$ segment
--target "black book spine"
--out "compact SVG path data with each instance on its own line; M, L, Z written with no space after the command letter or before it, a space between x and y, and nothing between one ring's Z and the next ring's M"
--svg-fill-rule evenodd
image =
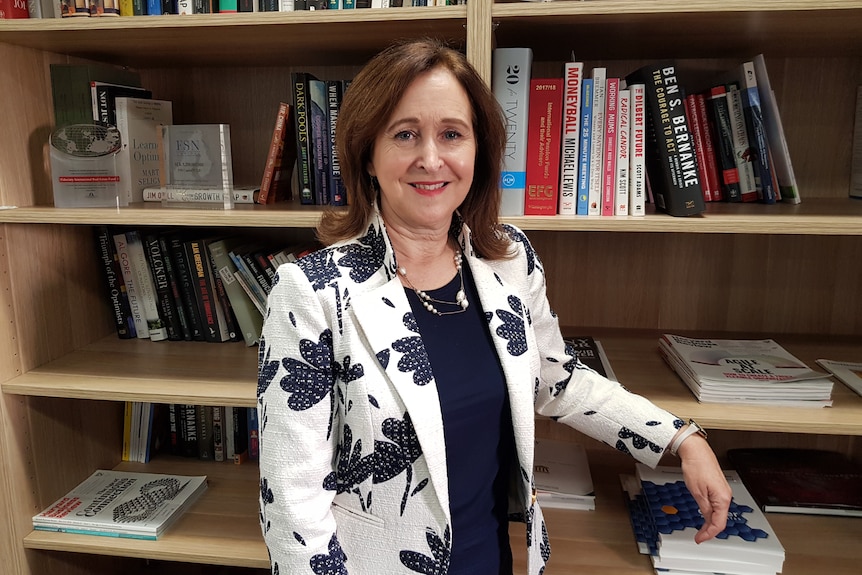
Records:
M309 98L306 74L301 72L294 72L291 76L293 85L295 132L296 131L298 180L300 191L300 204L314 204L314 198L310 134Z
M204 339L209 342L218 342L222 341L215 308L214 291L211 283L207 278L203 242L199 240L191 240L185 243L187 260L190 266L190 274L193 282L195 299L202 324Z
M182 422L183 420L182 428L184 435L182 439L182 454L187 457L198 458L198 432L196 412L196 405L185 404L181 406Z
M712 125L714 138L713 142L720 174L720 183L725 201L732 202L742 202L738 170L736 163L732 139L732 124L724 87L717 87L710 92L706 100L707 108Z
M165 264L165 255L162 251L158 238L155 234L147 234L144 239L144 249L153 278L159 315L164 321L168 334L168 339L173 341L182 340L183 336Z
M178 237L171 237L169 241L170 253L173 261L176 265L177 277L184 308L188 315L189 323L193 340L199 341L204 340L203 331L203 326L198 309L196 299L194 293L194 284L182 239Z
M176 268L167 239L163 234L158 234L157 239L163 258L165 269L169 283L170 293L174 306L181 334L181 339L186 340L192 340L192 331L190 323L181 294L180 285Z
M104 277L112 310L118 337L122 339L128 339L136 337L136 332L129 305L112 235L106 226L97 226L96 234L100 258Z
M686 118L683 89L679 83L674 65L669 62L657 65L644 67L626 77L627 84L644 84L647 109L647 152L646 157L647 173L658 207L672 216L685 216L698 214L706 210L699 179L694 140Z
M213 286L214 290L215 298L223 314L227 329L228 341L239 341L242 337L229 298L224 288L223 281L216 264L208 247L209 242L206 242L206 255L209 259L207 269L208 278Z

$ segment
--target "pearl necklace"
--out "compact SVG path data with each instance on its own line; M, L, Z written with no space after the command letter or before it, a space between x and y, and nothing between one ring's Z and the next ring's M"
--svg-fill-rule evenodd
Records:
M426 292L418 289L411 283L407 275L407 270L403 267L398 268L399 273L408 287L414 291L423 307L428 311L438 316L457 314L466 311L469 305L464 288L464 281L462 267L462 255L460 251L456 251L453 260L460 279L460 288L456 294L455 302L435 299L426 293ZM440 304L460 308L453 311L439 311L434 304Z

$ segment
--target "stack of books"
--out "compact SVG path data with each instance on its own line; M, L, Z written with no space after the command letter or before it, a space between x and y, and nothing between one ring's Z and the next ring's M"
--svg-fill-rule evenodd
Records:
M203 476L186 476L101 470L97 470L88 478L32 519L34 530L62 532L134 539L155 540L174 522L180 517L207 488L207 478Z
M735 471L725 470L725 476L733 491L733 497L728 514L727 527L716 537L699 544L695 544L694 537L704 521L697 504L684 484L681 468L659 466L655 470L638 463L635 475L622 475L621 479L639 552L649 555L656 572L665 575L683 574L770 575L781 572L785 557L785 551L774 531Z
M538 438L535 443L534 456L534 464L537 498L542 507L575 510L595 510L595 500L593 486L586 451L582 445Z
M694 339L665 333L659 340L659 351L664 359L686 384L700 402L719 403L738 403L777 406L808 407L825 407L833 405L831 397L833 382L827 374L813 370L773 340Z

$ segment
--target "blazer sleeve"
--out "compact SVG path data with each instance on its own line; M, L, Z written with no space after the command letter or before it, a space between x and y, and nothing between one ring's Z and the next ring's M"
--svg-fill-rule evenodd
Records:
M279 267L277 280L268 297L268 307L259 349L258 405L260 432L260 513L261 527L271 560L273 573L291 574L318 573L322 564L344 564L336 533L336 522L330 507L336 492L325 487L333 472L332 463L336 441L332 432L334 413L333 401L332 336L320 300L300 267L295 264L286 264Z
M557 317L553 312L547 299L545 274L541 261L524 234L517 229L518 258L524 259L523 269L527 269L525 291L533 331L535 336L536 354L539 364L539 379L536 385L535 409L537 413L554 418L651 466L657 465L666 447L683 423L680 419L641 396L631 393L621 385L600 375L578 361L572 349L564 344Z

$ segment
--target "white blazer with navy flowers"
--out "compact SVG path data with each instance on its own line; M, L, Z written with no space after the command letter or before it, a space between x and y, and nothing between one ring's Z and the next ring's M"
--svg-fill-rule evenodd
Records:
M267 315L259 350L258 406L260 433L260 520L274 575L446 575L453 538L460 537L451 527L443 424L434 376L405 291L396 274L396 259L381 217L376 214L363 236L337 244L278 268L278 279L269 295ZM510 495L510 516L525 521L529 575L541 575L551 551L542 514L533 496L534 413L550 416L645 462L654 466L683 421L578 363L564 344L556 317L548 305L543 267L524 234L512 225L503 228L511 236L514 258L491 261L476 256L471 247L469 228L462 224L458 239L472 273L508 387L518 469Z

